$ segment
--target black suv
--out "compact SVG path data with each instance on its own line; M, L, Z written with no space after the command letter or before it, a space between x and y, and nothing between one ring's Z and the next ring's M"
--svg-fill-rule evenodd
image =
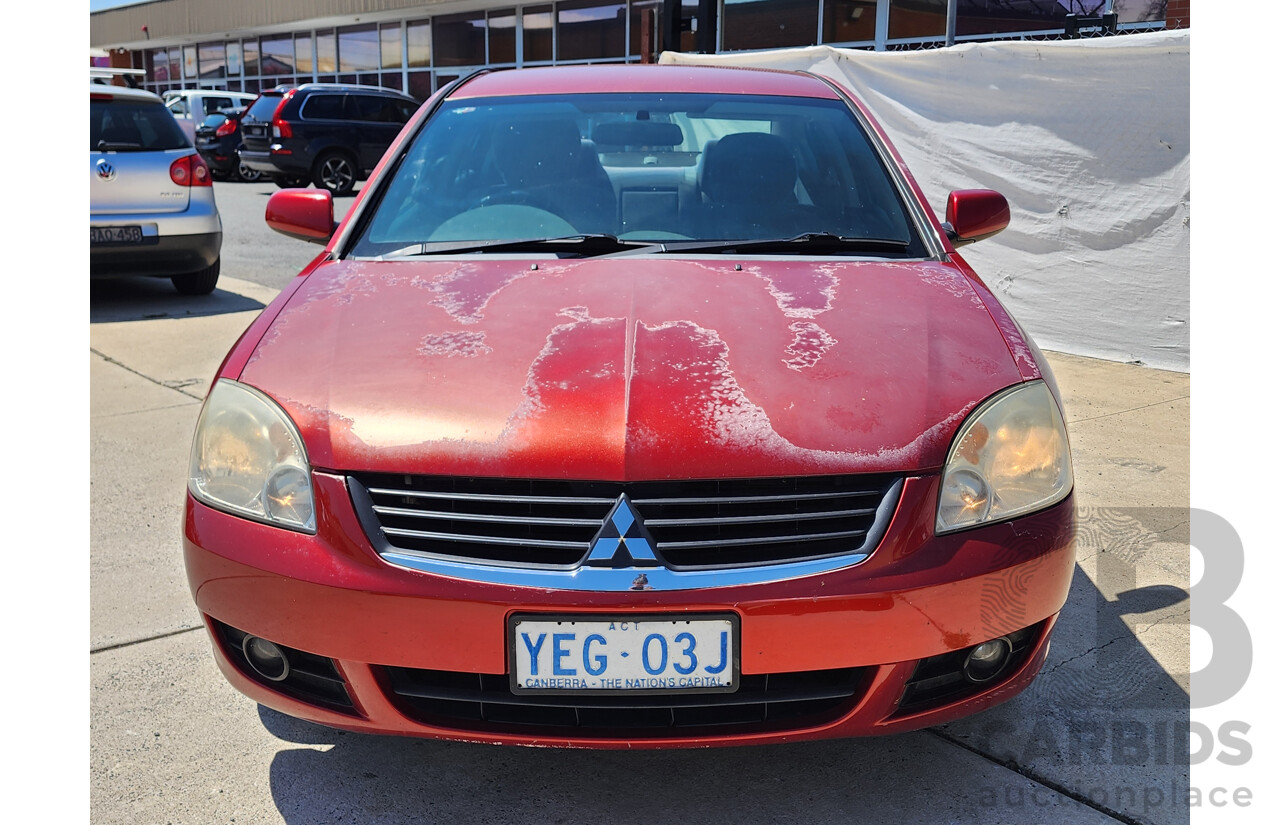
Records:
M261 93L241 118L242 144L238 154L244 166L265 173L281 187L306 186L310 181L336 195L349 194L357 180L365 179L420 104L415 99L393 90L366 86L338 84L304 84L294 88L281 87Z

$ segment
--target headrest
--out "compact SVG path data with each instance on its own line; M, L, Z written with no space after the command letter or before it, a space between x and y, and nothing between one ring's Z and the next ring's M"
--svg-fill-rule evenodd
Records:
M712 201L726 203L745 197L784 198L793 200L797 169L794 156L784 140L777 136L765 133L735 133L723 137L706 147L702 173L702 189Z

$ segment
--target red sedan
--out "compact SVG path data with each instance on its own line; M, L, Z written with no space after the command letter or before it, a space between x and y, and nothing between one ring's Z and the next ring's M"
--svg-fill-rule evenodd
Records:
M200 417L191 457L184 544L189 581L225 678L257 703L342 729L514 744L601 747L661 747L762 743L912 730L973 713L1017 694L1040 670L1074 570L1072 471L1059 394L1041 353L955 249L1000 231L1010 221L1006 199L985 189L952 192L941 223L879 127L845 88L813 75L722 68L597 66L482 73L443 88L404 129L340 226L326 191L281 190L266 207L273 228L326 246L247 330L223 362Z

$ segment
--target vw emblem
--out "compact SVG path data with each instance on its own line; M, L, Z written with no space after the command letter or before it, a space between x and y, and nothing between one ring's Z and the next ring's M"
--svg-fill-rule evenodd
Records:
M105 159L97 161L97 174L99 178L105 181L113 181L116 177L116 171L113 165Z

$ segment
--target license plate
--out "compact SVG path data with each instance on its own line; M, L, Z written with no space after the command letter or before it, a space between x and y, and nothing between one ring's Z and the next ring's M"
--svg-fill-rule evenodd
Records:
M598 618L529 616L513 616L509 623L511 689L518 693L634 692L674 693L733 692L739 685L738 623L735 615L664 617L659 615Z
M104 227L90 227L91 233L91 244L139 244L143 242L142 226L106 226Z

